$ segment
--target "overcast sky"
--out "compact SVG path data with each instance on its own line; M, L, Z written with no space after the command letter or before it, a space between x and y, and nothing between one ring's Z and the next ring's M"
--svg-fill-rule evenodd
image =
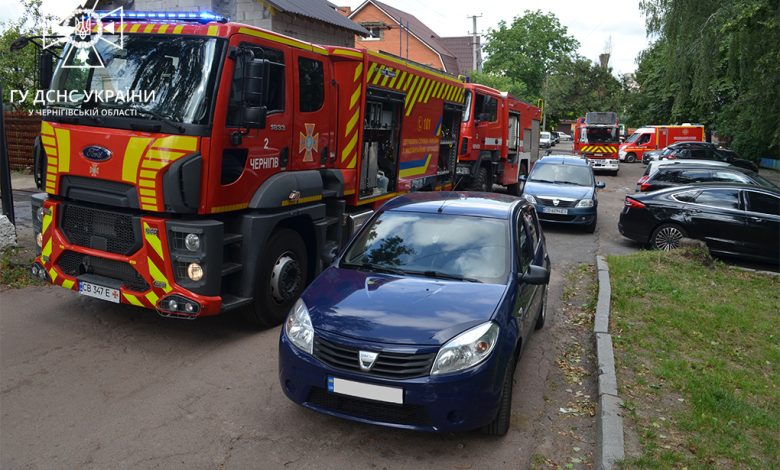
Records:
M384 0L387 4L414 15L441 36L457 36L471 34L472 27L471 15L483 15L477 20L478 32L483 34L503 20L510 24L515 16L521 15L525 10L540 10L554 13L572 36L580 42L579 54L595 61L605 49L611 37L612 54L610 63L616 75L635 71L635 59L638 53L649 45L645 32L644 20L638 8L639 0L527 0L514 2L505 0ZM44 11L63 16L81 4L80 0L43 0ZM19 17L22 12L19 0L0 0L0 21ZM358 0L331 0L332 3L356 7L364 2Z

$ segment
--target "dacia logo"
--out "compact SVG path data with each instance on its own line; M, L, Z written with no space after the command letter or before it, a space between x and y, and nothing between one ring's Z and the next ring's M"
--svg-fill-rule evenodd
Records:
M85 147L82 151L83 156L89 160L96 162L103 162L109 160L112 156L112 152L104 147L94 145Z
M359 363L361 370L366 371L370 371L373 366L375 361L378 356L378 352L359 351Z

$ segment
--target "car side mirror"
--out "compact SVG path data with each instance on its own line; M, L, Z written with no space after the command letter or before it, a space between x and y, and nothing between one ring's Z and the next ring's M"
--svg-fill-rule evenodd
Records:
M602 181L597 181L595 185L596 188L598 189L602 189L606 187L606 184Z
M526 272L519 276L520 280L521 281L527 284L536 285L544 285L549 283L550 275L550 271L544 267L535 265L530 265Z

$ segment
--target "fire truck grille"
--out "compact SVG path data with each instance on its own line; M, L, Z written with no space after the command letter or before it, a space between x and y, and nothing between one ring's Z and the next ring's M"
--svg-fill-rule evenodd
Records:
M315 357L335 368L349 371L366 373L370 375L395 378L412 378L425 376L429 374L436 353L419 354L415 353L408 354L400 353L380 352L370 371L361 371L358 358L359 351L354 348L334 343L315 335L314 350Z
M135 235L141 230L136 227L137 223L132 217L128 215L71 204L66 204L63 208L61 222L62 230L70 242L76 245L122 255L129 255L138 250L141 244L140 237Z
M100 258L68 250L63 253L58 260L57 264L64 274L75 277L84 274L94 274L118 280L122 282L122 286L128 289L138 292L145 292L149 290L150 286L130 264L118 261Z

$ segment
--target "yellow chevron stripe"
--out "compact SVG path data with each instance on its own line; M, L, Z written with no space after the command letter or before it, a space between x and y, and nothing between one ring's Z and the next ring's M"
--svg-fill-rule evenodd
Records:
M346 146L343 151L342 156L342 161L344 161L352 151L355 147L356 143L357 143L358 133L355 133L348 144Z
M355 71L353 81L358 81L363 70L363 63L359 63L356 68Z
M123 297L131 304L137 306L142 307L144 306L142 302L136 297L133 295L127 293L123 293Z
M48 214L44 214L44 217L42 223L42 228L41 233L45 233L49 227L51 223L52 217L51 212Z
M54 281L57 279L58 275L58 274L54 268L50 268L49 271L49 275L52 281Z
M140 188L139 192L141 196L156 198L156 191L147 189Z
M377 65L376 63L372 63L369 68L366 78L366 83L370 82L370 81L373 77L373 75L376 69Z
M355 112L348 122L346 126L345 136L349 136L351 132L357 123L360 114L360 110L358 109L359 110L355 110Z
M169 27L169 25L165 24L163 25L161 25L158 31L159 34L163 34L166 33Z
M56 142L54 138L49 136L43 135L41 137L41 142L42 142L44 146L49 146L53 147L56 146Z
M155 181L146 180L142 179L139 179L138 184L139 186L144 187L151 188L155 188Z
M162 248L162 243L158 235L149 233L150 227L145 221L143 225L145 239L158 255L160 259L165 259Z
M398 80L402 73L403 72L399 70L398 72L397 70L395 76L391 79L387 86L390 88L394 88L395 86L396 81Z
M139 174L140 178L144 178L154 180L156 179L157 173L156 171L141 170Z
M41 125L41 132L43 135L54 136L54 130L52 126L47 122L42 120Z
M149 24L144 28L143 33L152 33L153 30L155 25L153 24Z
M437 86L440 82L432 82L432 83L428 90L423 99L421 99L421 102L426 103L428 103L433 91Z
M140 25L138 24L133 24L130 29L130 33L134 33L137 32L140 27ZM178 27L181 28L181 26Z
M347 166L348 169L354 169L356 166L357 154L354 154L352 158Z
M390 79L390 76L388 75L383 75L383 79L381 85L382 87L386 87L386 86ZM387 68L384 70L391 71L393 70L389 68Z
M403 85L408 76L408 75L405 71L401 71L400 75L397 82L395 86L395 89L399 90L403 90Z
M350 99L350 104L349 109L351 109L355 106L361 95L362 89L362 85L358 84L358 85L356 89L353 93Z
M63 279L62 287L68 289L72 289L75 284L76 283L72 280L66 280L68 279L64 280Z
M166 293L170 292L172 289L169 282L165 276L149 257L147 257L147 260L149 268L149 273L152 277L154 281L165 284L163 291Z
M209 26L207 31L207 35L210 36L217 36L218 34L218 26Z
M52 242L51 238L49 238L43 248L41 254L42 256L47 258L51 256L52 248Z
M140 199L141 203L146 204L144 205L155 207L156 209L157 202L156 198L148 197L141 197Z
M153 292L155 291L151 291L145 295L145 297L152 305L156 306L157 302L160 298Z
M409 78L404 86L404 91L407 91L411 93L412 90L416 85L420 77L415 75L410 74Z
M183 29L183 25L179 25L175 27L174 26L173 34L181 34L181 33Z

